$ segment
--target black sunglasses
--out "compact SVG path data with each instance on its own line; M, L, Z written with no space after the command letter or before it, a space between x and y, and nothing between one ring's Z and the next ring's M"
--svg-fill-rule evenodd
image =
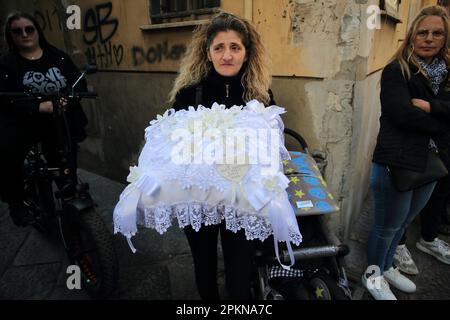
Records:
M37 29L33 26L27 26L23 28L15 28L11 29L11 32L15 35L22 35L24 31L27 34L33 34L36 30Z

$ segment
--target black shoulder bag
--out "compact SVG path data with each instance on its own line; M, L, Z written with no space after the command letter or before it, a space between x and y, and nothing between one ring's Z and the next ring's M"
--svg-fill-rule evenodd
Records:
M390 174L392 178L392 181L396 189L401 192L408 191L415 189L432 182L444 177L448 175L448 171L446 167L440 157L436 148L430 148L428 154L427 162L425 170L421 172L414 171L398 167L387 166L387 169Z

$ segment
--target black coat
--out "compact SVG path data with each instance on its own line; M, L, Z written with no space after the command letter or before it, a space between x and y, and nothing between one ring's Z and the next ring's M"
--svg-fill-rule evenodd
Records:
M244 90L244 88L241 82L242 72L233 77L226 77L219 75L213 68L207 77L201 81L199 85L195 85L184 88L179 91L176 96L175 101L172 107L177 111L192 106L197 107L196 102L197 88L201 87L199 100L199 104L204 106L210 108L214 102L225 105L228 109L234 105L246 105L242 97ZM272 93L269 89L269 93L271 100L269 105L275 105Z
M450 139L450 92L447 86L448 78L442 83L437 95L432 91L429 80L412 68L411 80L405 80L402 74L399 63L396 59L384 68L381 79L381 106L380 129L373 157L374 163L401 167L416 171L421 171L425 170L429 142L430 138L434 140L444 155L447 151ZM423 99L431 103L431 112L427 113L419 108L412 105L411 98Z

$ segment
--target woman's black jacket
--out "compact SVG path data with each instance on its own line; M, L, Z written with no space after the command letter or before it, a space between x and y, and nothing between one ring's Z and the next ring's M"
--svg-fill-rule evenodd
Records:
M199 85L195 85L184 88L179 91L176 96L175 101L172 107L177 111L181 109L187 109L187 107L192 106L197 107L197 103L209 108L211 107L214 102L225 105L228 108L234 105L245 105L243 98L244 87L241 82L242 73L241 72L232 77L226 77L219 75L213 68L208 75L201 81ZM275 105L272 93L269 89L269 93L271 100L269 105Z
M421 171L425 170L430 137L434 140L443 154L448 150L450 139L450 92L447 84L448 78L441 84L437 96L433 93L429 80L415 69L412 69L411 79L407 80L403 77L398 60L394 60L383 69L381 80L381 106L380 129L373 157L375 163L401 167L416 171ZM419 108L412 105L411 98L423 99L431 103L431 112L427 113ZM448 163L448 158L443 160Z

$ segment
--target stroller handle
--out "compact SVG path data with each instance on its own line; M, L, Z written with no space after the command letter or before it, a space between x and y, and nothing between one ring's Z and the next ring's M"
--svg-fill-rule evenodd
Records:
M338 258L346 256L350 251L349 247L343 243L338 245L329 245L309 247L294 249L293 252L295 260L300 261L321 258L338 257ZM277 261L276 257L272 255L265 255L262 250L257 250L256 256L258 263L268 263L270 264ZM287 263L291 260L289 254L287 250L283 250L280 256L281 263Z
M331 245L315 247L304 248L298 249L293 252L295 259L299 261L307 259L323 258L336 256L339 257L343 257L349 253L349 247L346 245L340 244L342 245ZM285 261L289 261L289 255L287 251L283 251L282 259Z
M307 153L309 153L308 150L308 144L307 144L305 139L297 132L291 129L287 128L284 129L284 134L285 134L294 138L301 146L303 150Z

